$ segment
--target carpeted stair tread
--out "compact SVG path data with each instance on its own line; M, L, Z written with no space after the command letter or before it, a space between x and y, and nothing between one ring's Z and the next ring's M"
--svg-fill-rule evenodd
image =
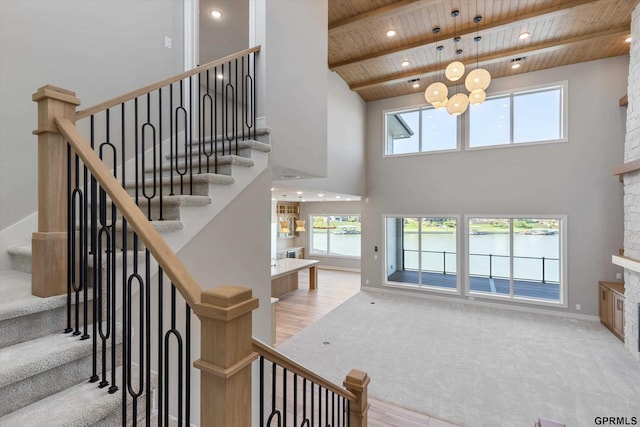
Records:
M98 388L96 383L91 383L85 381L72 387L67 388L61 391L6 415L0 419L0 426L36 426L59 427L71 427L90 426L109 416L121 406L121 392L110 394L103 388ZM119 378L121 378L121 368L117 368Z
M162 195L162 201L163 205L168 206L205 206L211 204L212 200L210 196L188 195ZM160 197L158 196L150 200L144 197L141 192L139 197L138 206L145 209L149 204L153 207L160 205ZM111 199L107 197L107 203L111 204Z
M0 321L19 317L50 310L65 306L66 302L66 295L62 295L45 298L42 298L31 295L31 275L27 273L11 270L0 271ZM27 246L29 256L31 251L31 247Z
M252 131L250 136L249 132L245 130L244 135L240 132L236 132L235 139L248 138L243 141L238 142L251 141L255 141L266 144L260 140L269 140L271 132L271 128L265 127L256 129L255 136ZM222 134L217 134L216 139L221 142L226 136ZM191 141L191 145L197 145L199 141L197 138ZM203 138L205 142L209 142L211 139L210 135ZM255 138L249 139L251 135ZM267 146L271 144L266 143ZM265 136L267 138L261 138Z
M166 220L158 221L152 220L154 221L150 221L151 225L160 233L167 232L178 231L184 229L184 223L179 220ZM123 224L121 220L116 222L116 231L121 232L123 228ZM128 232L134 232L133 228L128 224Z
M238 153L248 150L254 150L266 153L271 152L271 145L255 140L244 140L237 143ZM190 145L194 147L192 152L190 152L187 155L183 149L174 154L174 158L183 158L189 155L197 155L198 151L196 147L201 143L197 140L194 140ZM229 144L225 143L223 151L222 143L219 139L218 144L217 152L229 152ZM207 152L211 152L209 144L210 142L210 138L206 138L202 141L205 146ZM163 156L167 159L171 159L171 154L168 153ZM235 152L235 143L233 146L232 152Z
M230 166L253 167L255 163L254 160L239 156L233 155L225 155L223 156L218 156L217 162L219 167L222 166ZM177 166L174 162L173 167L183 171L186 166L186 159L182 158L177 162ZM171 170L172 166L170 162L164 162L160 167L163 172L167 172ZM194 171L194 177L198 167L198 158L194 155L192 164ZM153 172L153 166L149 166L144 169L145 173ZM214 160L212 157L209 161L211 169L214 165ZM204 157L203 161L207 159ZM206 169L206 166L202 167Z
M78 336L68 334L58 333L24 342L0 349L0 388L44 372L72 361L91 354L92 350L92 340L80 340ZM92 331L91 325L88 332Z
M180 187L180 182L186 185L192 182L195 184L210 184L229 185L235 182L234 178L228 175L211 173L202 173L198 174L194 173L193 175L187 174L181 180L179 176L173 176L173 183L177 192ZM156 184L162 184L162 186L169 186L171 183L171 178L168 176L164 176L160 182ZM129 190L135 189L137 185L135 181L130 181L125 184L125 188ZM140 183L141 187L143 184L150 187L154 184L153 179L148 178L142 183Z

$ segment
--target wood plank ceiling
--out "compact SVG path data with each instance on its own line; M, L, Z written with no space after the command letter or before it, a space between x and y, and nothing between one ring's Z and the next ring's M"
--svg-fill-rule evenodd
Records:
M329 0L329 68L337 72L366 102L423 91L433 81L443 81L451 87L456 84L446 80L442 70L455 59L462 61L469 71L475 67L476 61L495 78L592 60L628 54L631 13L640 0L365 0ZM520 41L519 35L524 32L531 33L529 38ZM387 30L396 30L396 36L386 37ZM515 60L522 66L516 70L511 67ZM478 24L473 21L478 14L484 19ZM454 19L450 12L460 10L459 16ZM441 28L436 42L435 27ZM462 36L458 43L453 41L455 35ZM435 48L438 44L444 47L439 53ZM478 43L473 40L478 34L482 37ZM462 48L461 55L455 52Z

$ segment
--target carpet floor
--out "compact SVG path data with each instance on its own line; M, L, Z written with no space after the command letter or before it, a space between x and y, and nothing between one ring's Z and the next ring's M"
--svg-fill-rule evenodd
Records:
M367 371L372 379L369 390L372 397L469 427L530 427L538 417L560 421L571 427L596 426L596 417L635 417L640 423L640 364L625 351L622 343L599 323L579 320L391 294L360 292L320 320L279 346L278 350L340 385L351 367Z

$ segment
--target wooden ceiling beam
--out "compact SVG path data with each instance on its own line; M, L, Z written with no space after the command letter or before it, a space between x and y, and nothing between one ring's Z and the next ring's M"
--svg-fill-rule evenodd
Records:
M619 27L594 33L586 34L567 39L549 41L541 43L529 45L519 49L503 51L481 57L477 60L480 66L487 65L528 55L534 55L546 53L560 49L569 48L585 42L593 42L593 40L614 37L623 37L629 34L629 27ZM372 80L350 85L350 89L354 91L362 90L370 87L401 82L405 82L409 79L428 77L443 71L446 64L437 64L422 69L389 75L379 79Z
M357 23L361 23L362 21L387 17L413 9L417 7L422 7L441 2L443 0L401 0L392 4L368 11L342 20L329 25L328 27L329 33L335 32Z
M495 21L481 26L480 34L483 35L492 32L498 31L520 22L538 19L547 18L556 14L565 13L572 8L597 2L599 0L569 0L546 8ZM367 61L374 60L381 57L413 49L427 46L431 44L435 44L436 38L431 34L418 40L398 47L392 48L377 52L364 55L354 58L329 64L329 68L333 70ZM456 35L463 37L471 35L475 35L477 31L473 26L468 29L454 34L453 32L445 33L441 33L437 36L439 41L450 39Z

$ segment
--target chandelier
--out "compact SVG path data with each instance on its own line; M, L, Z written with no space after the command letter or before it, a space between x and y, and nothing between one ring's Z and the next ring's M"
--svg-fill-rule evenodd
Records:
M435 82L428 86L425 92L425 100L435 108L446 108L448 113L454 116L462 115L467 109L470 104L480 104L486 99L486 95L485 91L491 82L491 75L486 69L479 68L478 47L476 47L476 68L469 72L465 80L465 87L469 91L469 95L462 92L458 92L448 99L449 89L445 83L439 82ZM447 79L452 82L456 82L455 86L457 92L458 82L465 74L465 67L463 63L457 60L450 63L445 69L444 74ZM457 10L453 10L450 15L454 18L454 42L458 43L461 39L457 34L456 20L460 12ZM436 36L436 49L438 53L438 58L443 46L437 44L437 38L440 31L440 27L434 27L433 32ZM474 18L476 25L476 32L479 33L479 23L483 17L479 15ZM473 40L477 43L482 39L478 34ZM463 49L457 49L456 53L461 54Z

